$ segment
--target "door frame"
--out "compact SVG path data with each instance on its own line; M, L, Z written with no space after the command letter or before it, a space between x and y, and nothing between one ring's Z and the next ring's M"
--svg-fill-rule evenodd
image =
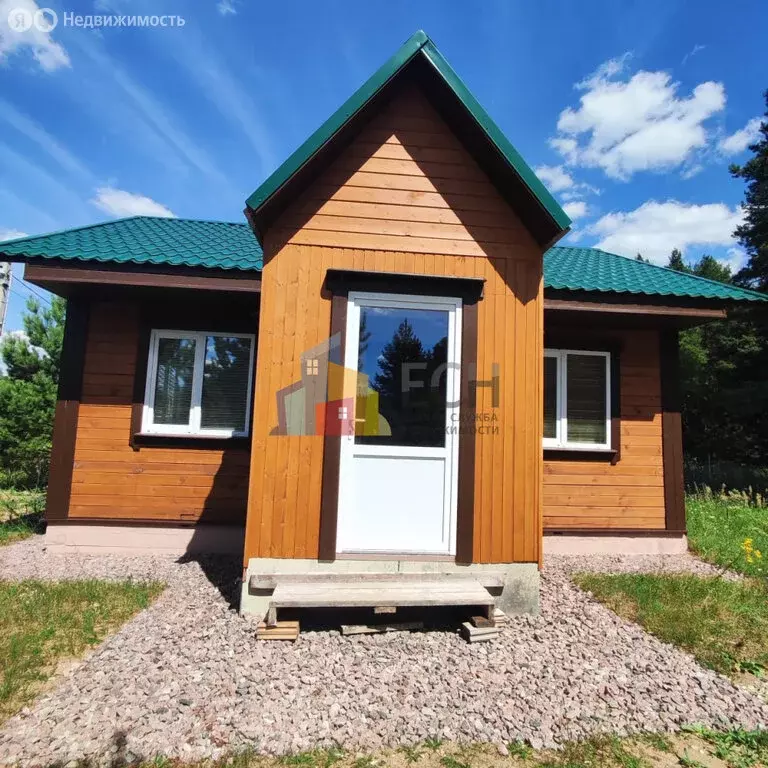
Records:
M376 291L349 291L347 297L343 357L345 369L355 371L358 367L358 355L360 312L361 306L444 311L448 313L448 368L446 372L446 406L445 410L446 444L444 448L366 445L362 452L370 456L413 457L416 452L424 457L445 456L443 534L448 545L445 550L402 549L402 554L409 557L421 555L455 557L457 552L460 443L463 349L463 299L455 296L407 294ZM355 449L354 434L340 438L339 469L337 507L337 525L335 547L337 556L348 556L352 554L378 554L373 550L341 549L339 543L343 521L342 506L345 502L344 489L351 482ZM400 551L384 550L379 553L386 556L397 555Z

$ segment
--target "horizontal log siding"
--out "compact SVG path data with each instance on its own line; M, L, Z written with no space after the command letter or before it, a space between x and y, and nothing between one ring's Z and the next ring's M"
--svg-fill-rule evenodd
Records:
M473 552L475 562L537 562L540 555L542 293L542 253L527 231L440 118L417 92L408 92L379 113L320 179L316 180L266 236L257 371L257 380L245 557L317 558L318 554L323 450L323 436L275 437L269 432L277 426L277 392L300 379L300 354L329 337L331 297L322 291L326 271L331 268L401 273L485 278L485 294L478 307L478 358L480 379L491 379L491 363L499 362L501 382L496 435L462 436L476 441ZM477 412L493 414L491 389L480 387L477 398Z
M139 305L132 303L93 303L86 350L82 400L79 414L69 519L104 519L120 521L195 522L201 519L207 522L232 524L244 522L247 495L248 449L200 450L193 447L180 449L145 447L135 451L130 445L132 400L141 324Z
M620 389L621 417L621 456L617 464L588 460L544 460L544 530L585 529L665 529L665 514L662 439L662 421L658 331L633 331L611 334L621 347L621 384ZM579 336L582 347L588 346L589 331L585 331ZM606 335L596 329L594 335L604 343Z

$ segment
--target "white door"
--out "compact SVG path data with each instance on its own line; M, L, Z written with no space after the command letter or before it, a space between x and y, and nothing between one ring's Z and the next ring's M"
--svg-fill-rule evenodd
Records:
M353 413L354 424L341 439L337 549L338 553L397 553L455 555L459 424L461 299L373 293L349 293L344 367L357 374Z

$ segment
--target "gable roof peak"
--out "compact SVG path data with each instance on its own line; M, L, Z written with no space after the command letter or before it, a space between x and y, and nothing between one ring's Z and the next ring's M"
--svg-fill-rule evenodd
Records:
M526 162L475 98L426 33L420 29L412 35L386 63L382 66L248 197L245 212L259 239L291 199L320 172L338 152L377 97L407 70L414 72L417 68L422 78L428 78L430 99L468 147L478 163L521 216L539 243L544 246L549 246L567 231L572 222Z

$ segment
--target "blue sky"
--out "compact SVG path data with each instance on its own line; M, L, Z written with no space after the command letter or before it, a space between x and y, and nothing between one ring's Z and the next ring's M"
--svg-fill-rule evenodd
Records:
M487 110L574 218L574 231L564 243L595 244L630 256L639 251L661 264L672 247L680 247L689 260L708 252L737 266L742 258L730 236L739 219L743 185L729 177L727 163L747 158L746 146L765 108L761 93L768 85L768 50L764 43L768 6L763 0L726 3L710 1L565 2L385 0L263 3L252 0L100 0L49 2L60 18L54 30L17 32L7 25L11 9L37 10L35 0L0 0L0 236L40 233L137 213L171 214L182 217L241 220L245 197L418 28L426 31ZM63 14L164 14L184 16L184 27L86 29L63 25ZM15 278L7 328L18 329L26 286Z

